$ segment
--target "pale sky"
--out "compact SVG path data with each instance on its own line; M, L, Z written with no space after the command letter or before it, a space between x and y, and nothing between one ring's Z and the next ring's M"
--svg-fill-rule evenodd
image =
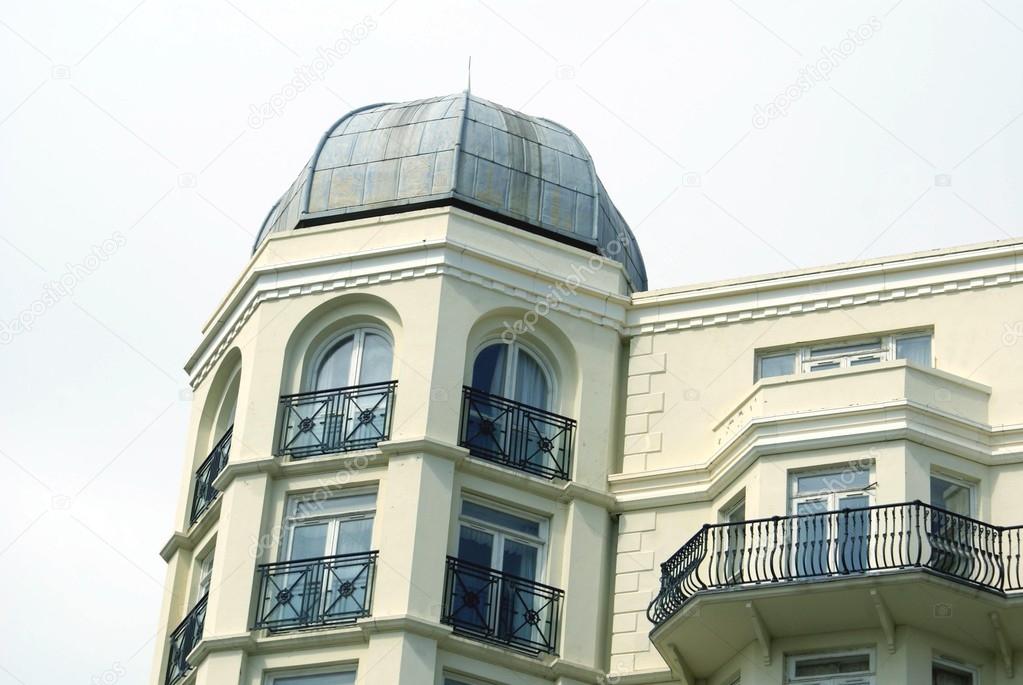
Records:
M272 3L237 0L5 1L0 3L0 57L5 74L0 96L0 261L0 372L8 390L0 398L0 479L8 492L0 513L0 684L148 683L165 571L157 552L171 532L190 410L182 366L198 340L201 325L245 264L261 219L303 166L322 132L350 108L462 91L471 54L473 92L503 105L560 122L585 141L610 194L639 237L653 288L1023 235L1023 6L1010 0L910 0L813 2L624 0L617 3L484 0ZM294 79L304 80L301 92L284 91ZM766 107L789 92L784 108Z

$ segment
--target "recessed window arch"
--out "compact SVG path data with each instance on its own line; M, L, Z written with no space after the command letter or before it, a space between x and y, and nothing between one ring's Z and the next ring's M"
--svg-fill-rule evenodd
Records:
M552 411L556 401L556 382L550 366L538 351L517 341L492 340L483 344L477 351L473 363L471 385L474 389L548 411Z
M393 360L393 342L389 333L380 326L364 326L349 328L330 338L320 349L313 359L305 379L305 387L310 390L326 390L391 381Z

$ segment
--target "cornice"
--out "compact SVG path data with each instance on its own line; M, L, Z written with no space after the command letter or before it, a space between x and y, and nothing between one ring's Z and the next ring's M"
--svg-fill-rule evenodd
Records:
M687 288L634 294L624 333L629 336L705 327L930 296L1023 283L1023 241L1011 241L875 260Z
M502 256L453 240L442 238L403 245L362 251L348 255L251 268L222 305L199 346L185 366L193 388L198 386L228 349L242 327L264 302L413 279L447 276L486 287L533 306L549 298L552 288L565 281L564 277L542 269L513 262ZM561 313L621 332L630 298L573 282L571 302L561 298L552 308ZM494 267L481 270L471 268L473 262ZM371 263L383 260L389 263L385 266Z
M755 418L740 429L705 462L688 466L609 476L609 486L619 512L711 500L727 487L733 478L764 456L866 444L881 441L906 440L952 453L987 466L1023 461L1023 426L994 427L970 421L910 400L896 400L875 404Z

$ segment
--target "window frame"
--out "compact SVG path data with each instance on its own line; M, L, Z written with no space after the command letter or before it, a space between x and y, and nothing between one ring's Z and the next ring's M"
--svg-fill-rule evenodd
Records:
M459 500L456 528L454 557L458 557L458 548L461 538L461 531L463 526L494 535L494 544L491 554L491 570L504 573L503 561L504 542L508 538L537 549L537 567L535 571L535 582L545 583L550 536L549 518L497 503L492 500L465 494ZM462 513L466 500L482 507L503 513L538 524L538 535L534 536Z
M192 590L193 597L191 604L194 606L206 596L210 591L212 587L213 565L215 558L215 548L211 547L197 556L195 560L193 585ZM206 586L205 591L203 591L203 587L204 581Z
M936 505L932 500L930 493L932 486L932 480L936 478L944 481L950 484L962 487L967 491L969 498L968 509L968 513L963 515L968 518L977 519L979 514L978 487L978 483L967 479L961 476L951 474L945 471L932 469L929 474L928 483L928 502L932 507L944 509Z
M875 480L875 464L871 463L865 468L852 469L867 472L867 485L862 487L852 486L841 489L826 489L803 493L799 493L799 477L830 474L841 474L852 467L853 462L843 464L833 464L805 469L788 470L789 486L787 504L789 515L796 515L799 503L824 498L828 498L828 506L826 511L838 511L837 505L840 497L862 495L868 499L868 506L874 506L874 494L877 484Z
M333 493L328 497L318 499L317 492L292 494L287 497L284 512L281 542L277 557L279 562L294 561L291 556L294 539L294 530L301 525L325 522L329 525L327 541L327 548L336 549L340 524L345 521L362 520L370 519L371 523L371 538L370 549L373 549L372 536L375 531L375 523L378 501L378 492L376 487L359 487ZM306 501L343 499L349 497L357 497L367 495L374 495L372 509L357 509L350 512L336 513L317 513L300 517L296 510L301 502ZM330 553L320 556L332 556Z
M354 337L351 366L349 370L349 378L346 385L338 386L342 388L356 387L362 371L365 335L369 333L381 336L390 345L391 357L390 377L394 377L395 346L393 337L388 329L381 325L373 323L362 323L344 328L326 338L318 347L315 353L309 358L309 362L302 375L300 392L316 390L321 369L329 356L349 337ZM337 389L324 387L323 391Z
M931 658L932 673L931 677L933 682L934 668L937 667L944 668L948 670L958 671L971 677L971 685L978 685L979 681L979 671L976 667L942 655L936 655Z
M869 677L876 684L876 654L874 648L858 648L834 651L814 652L786 655L785 682L790 683L807 683L837 681L847 678ZM814 660L852 656L864 656L868 656L868 670L849 674L837 674L821 676L795 676L797 662L804 660Z
M504 398L514 401L516 376L518 363L518 355L524 353L532 357L543 373L548 385L547 407L535 407L548 412L557 412L560 400L560 392L554 367L549 361L546 355L534 346L516 339L509 341L498 337L487 339L477 346L473 353L469 367L469 376L467 385L472 386L475 366L480 354L491 346L499 344L507 347L508 362L506 365L504 383Z
M911 329L897 332L822 341L798 345L757 350L755 354L754 377L755 382L769 378L781 378L795 376L805 376L824 371L854 368L858 366L869 366L875 363L897 360L897 345L900 340L927 337L932 341L928 368L934 368L933 329ZM794 355L793 370L792 374L781 374L766 376L762 375L762 360L789 355ZM815 351L846 348L876 342L879 347L875 350L864 350L858 353L852 353L845 351L814 355ZM821 364L838 364L833 368L813 370L812 366ZM855 364L856 361L862 361L873 358L874 361L864 364Z
M281 680L289 678L294 678L338 675L336 676L349 675L357 678L358 672L356 665L320 667L311 669L303 669L277 672L264 674L263 685L277 685ZM357 682L353 679L353 683Z

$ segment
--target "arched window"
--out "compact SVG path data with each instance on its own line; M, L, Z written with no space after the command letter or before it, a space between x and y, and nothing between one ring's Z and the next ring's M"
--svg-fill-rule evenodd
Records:
M315 366L315 374L310 380L311 390L325 390L391 381L391 371L393 354L391 340L379 329L365 328L345 333L329 345Z
M395 383L392 379L393 346L390 336L382 328L365 327L349 330L326 340L312 356L306 357L309 365L303 373L302 392L281 397L283 423L279 431L278 453L297 458L313 455L372 448L379 442L390 438L390 420Z
M522 403L538 409L550 410L553 403L553 379L538 355L516 342L498 342L487 345L479 351L473 364L472 385L473 389Z

